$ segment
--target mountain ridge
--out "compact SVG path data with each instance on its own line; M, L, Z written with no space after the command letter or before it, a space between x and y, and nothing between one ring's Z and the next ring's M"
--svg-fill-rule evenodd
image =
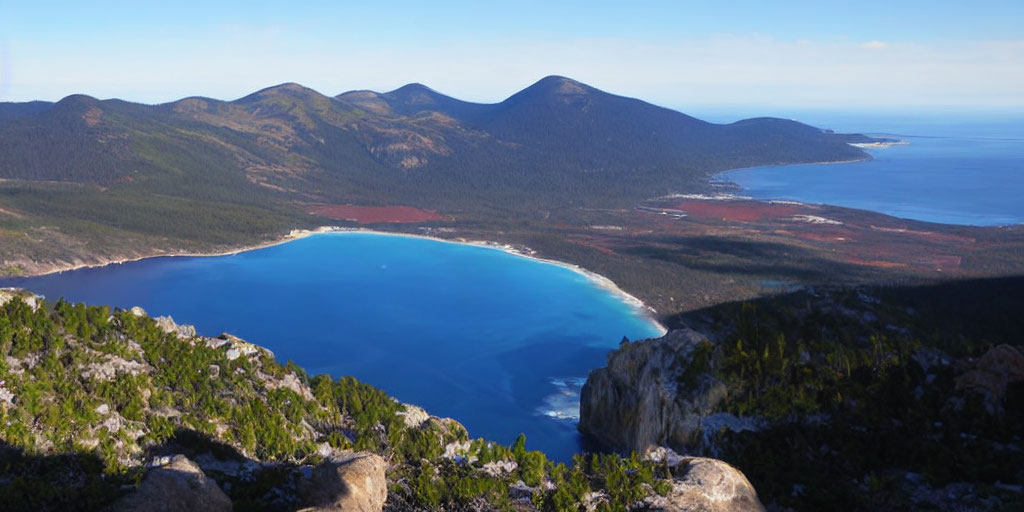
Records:
M637 99L614 95L565 77L549 76L494 104L464 102L415 82L389 92L351 91L332 97L293 82L273 85L229 102L195 95L155 106L74 94L54 104L0 104L0 212L0 267L7 274L164 253L217 252L278 238L292 230L350 222L320 215L333 205L384 206L397 205L433 211L450 221L437 226L484 227L503 233L511 226L546 225L552 212L627 211L653 197L709 191L708 178L721 170L758 165L866 159L866 152L847 144L848 137L782 119L719 126Z
M785 120L759 119L719 126L637 99L614 95L562 76L543 78L497 104L467 103L415 82L389 92L351 91L332 97L293 82L270 86L230 102L195 96L155 106L73 94L48 107L0 107L0 147L5 141L29 137L30 128L58 133L68 128L45 116L63 112L65 124L80 115L88 127L112 129L110 137L127 141L133 154L145 160L175 161L182 157L180 149L148 147L139 151L139 130L158 139L170 134L186 134L219 151L228 149L252 183L274 191L302 192L310 170L320 170L327 181L374 183L404 181L418 194L439 187L449 189L465 179L488 191L486 199L515 204L525 188L537 198L561 201L550 196L550 186L538 183L537 177L583 188L577 202L620 179L639 180L627 201L696 186L712 172L748 165L848 159L867 156L862 150L846 145L841 136ZM61 174L53 169L80 165L70 159L48 171L31 168L30 157L16 164L0 161L0 177L30 176L34 171L60 181ZM88 175L117 175L108 161L103 168L65 173L86 182ZM400 171L418 170L417 176L388 177L380 166ZM333 140L330 154L307 152L326 144ZM347 165L370 156L377 165ZM596 172L605 175L592 188L593 176L581 177ZM269 168L289 168L270 177L264 171ZM300 156L306 164L293 165ZM88 139L76 144L93 145ZM139 155L153 151L159 155Z

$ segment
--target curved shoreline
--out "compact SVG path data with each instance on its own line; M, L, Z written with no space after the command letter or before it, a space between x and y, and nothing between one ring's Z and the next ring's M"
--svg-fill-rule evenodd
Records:
M627 305L635 309L647 320L657 328L660 334L656 337L664 336L668 331L655 317L656 311L639 299L623 290L609 278L574 264L557 260L538 257L519 249L511 245L488 241L460 240L453 240L436 237L406 233L400 233L362 229L340 229L331 231L317 232L310 234L369 234L381 236L390 236L425 239L437 242L464 245L501 251L511 255L567 269L581 275L598 287L611 293Z
M729 169L713 173L709 178L709 182L719 176L727 173L737 171L764 168L798 166L825 165L834 165L855 163L875 160L870 154L862 158L838 161L827 161L799 163L787 163L763 165L751 166ZM724 183L735 184L734 182L728 181L721 181L718 183Z
M634 309L657 329L660 334L651 337L661 337L669 331L656 318L656 311L639 299L621 289L611 279L571 263L534 256L535 252L529 249L524 250L508 244L484 240L456 240L417 234L335 226L322 226L314 229L293 229L287 235L265 242L228 250L209 252L183 252L148 255L130 258L116 259L96 263L68 265L43 272L31 273L20 276L8 276L7 279L35 277L88 268L98 268L153 258L168 257L211 257L228 256L280 245L312 236L330 234L364 234L424 239L442 243L459 244L502 251L508 254L555 266L565 268L583 276L594 285L609 292L624 303Z

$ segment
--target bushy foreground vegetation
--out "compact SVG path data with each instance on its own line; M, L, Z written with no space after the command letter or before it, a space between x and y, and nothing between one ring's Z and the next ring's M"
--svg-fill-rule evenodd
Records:
M431 418L418 424L407 422L411 409L381 391L349 377L312 376L293 364L280 365L269 352L231 337L179 337L175 329L162 326L143 313L64 302L31 304L17 297L0 306L0 462L0 510L95 510L115 499L143 477L146 462L163 455L184 453L249 464L249 472L207 470L234 499L237 510L285 510L296 506L289 494L301 467L343 450L369 450L383 455L389 461L389 508L398 510L507 509L576 510L590 500L601 510L628 510L650 494L669 490L669 468L634 457L607 455L576 456L571 464L554 463L537 451L527 451L523 435L508 446L470 437L458 422Z

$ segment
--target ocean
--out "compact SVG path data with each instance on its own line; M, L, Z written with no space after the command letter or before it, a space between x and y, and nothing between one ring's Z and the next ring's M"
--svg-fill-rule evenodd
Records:
M716 175L716 180L738 184L741 195L770 200L783 200L836 205L879 212L897 217L937 223L986 226L1024 223L1024 135L1024 117L1004 116L963 116L939 117L933 114L894 116L808 113L795 119L820 127L906 141L910 144L867 150L874 159L855 163L770 166L729 171Z
M604 365L607 351L616 348L623 337L638 339L660 335L660 328L636 306L571 269L484 247L418 238L362 233L336 233L317 235L266 248L226 256L204 257L163 257L29 278L8 279L0 285L25 287L54 301L61 296L71 301L128 307L141 306L152 316L171 315L176 321L195 325L201 334L214 336L224 331L271 349L280 361L294 360L311 374L351 375L438 416L455 418L466 426L471 435L509 444L521 432L526 434L528 448L542 450L556 460L566 461L583 446L577 430L579 388L590 370Z

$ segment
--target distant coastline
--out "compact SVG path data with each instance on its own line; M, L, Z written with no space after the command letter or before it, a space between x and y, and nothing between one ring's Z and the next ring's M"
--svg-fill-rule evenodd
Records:
M865 143L848 143L852 146L860 148L884 148L892 146L901 145L908 145L911 143L909 141L901 140L895 140L893 141L880 141Z
M861 158L837 161L828 161L797 163L785 163L739 167L717 172L711 175L712 180L723 174L735 171L763 168L776 167L823 165L835 165L861 162L874 160L870 154Z
M1004 226L1021 224L1024 220L1019 198L1024 182L1018 172L1022 156L1020 143L963 137L921 138L907 134L904 138L850 144L871 153L872 162L832 171L824 166L832 163L759 166L743 169L734 169L713 175L710 182L720 190L762 201L777 199L794 200L805 204L826 205L869 211L907 220L963 226ZM805 165L816 165L806 172L801 171ZM886 187L877 187L877 183L888 183Z
M740 167L717 172L710 176L707 183L713 186L722 186L737 192L744 190L739 184L727 179L723 175L736 171L776 167L787 167L821 165L834 165L856 163L874 160L872 155L866 153L865 157L846 160L797 163L786 163ZM880 149L900 145L910 145L910 141L902 140L879 140L874 142L862 143L846 143L852 146L864 149ZM742 196L729 193L725 194L715 194L719 200L742 199L765 201L772 201L764 199L758 199L748 196Z

